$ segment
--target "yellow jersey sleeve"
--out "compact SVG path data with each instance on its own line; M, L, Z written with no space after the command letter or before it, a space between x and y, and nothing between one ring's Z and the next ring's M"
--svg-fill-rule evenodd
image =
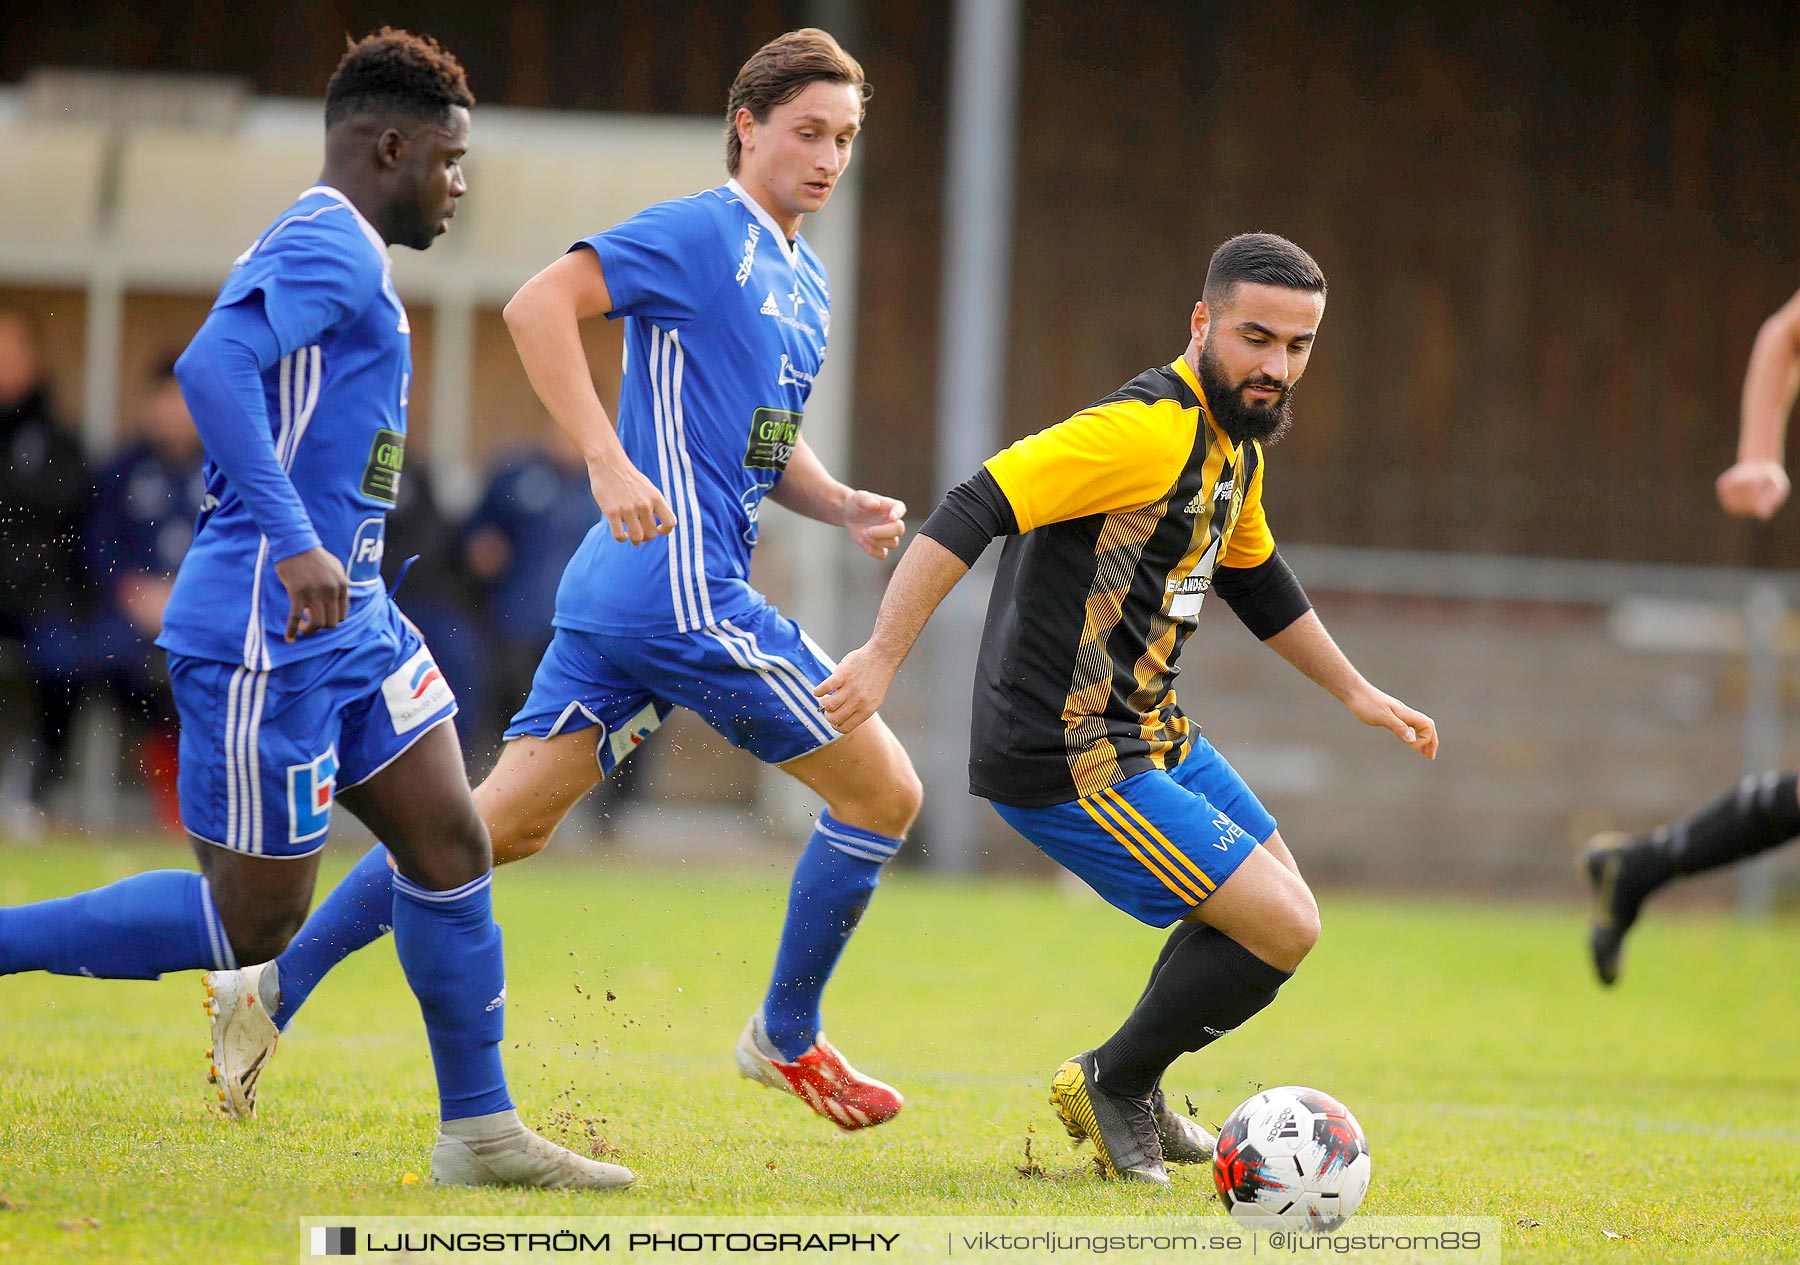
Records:
M1130 399L1108 402L1083 411L1058 424L1020 440L984 463L1012 507L1021 533L1052 523L1098 514L1137 510L1155 503L1175 485L1192 450L1199 414L1170 399L1151 402Z
M1264 472L1266 468L1259 446L1257 467L1231 534L1219 558L1219 565L1237 568L1249 568L1267 561L1276 548L1267 523L1263 503Z

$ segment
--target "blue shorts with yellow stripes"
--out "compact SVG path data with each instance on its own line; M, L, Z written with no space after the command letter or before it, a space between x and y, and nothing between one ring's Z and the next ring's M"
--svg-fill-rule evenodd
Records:
M1275 833L1277 823L1225 758L1197 734L1187 758L1172 771L1152 770L1135 775L1095 795L1050 807L1022 808L995 803L996 812L1021 835L1080 878L1115 907L1152 926L1166 927L1188 915L1234 872L1255 847Z

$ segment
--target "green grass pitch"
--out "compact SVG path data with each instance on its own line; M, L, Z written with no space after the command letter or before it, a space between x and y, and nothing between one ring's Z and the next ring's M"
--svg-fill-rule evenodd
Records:
M1159 935L1046 882L946 882L903 873L886 881L828 996L827 1030L856 1063L904 1089L910 1106L892 1125L845 1137L791 1099L736 1078L729 1051L766 978L784 898L784 864L773 860L722 873L697 865L653 869L550 858L505 870L495 885L510 958L508 1062L525 1118L582 1146L595 1136L639 1172L639 1187L621 1195L443 1190L405 1180L426 1170L435 1107L423 1029L388 944L362 954L325 982L263 1079L261 1118L235 1127L207 1113L202 1075L206 1033L197 975L149 983L101 983L36 975L0 980L0 1261L291 1261L297 1216L332 1213L1129 1213L1218 1210L1207 1171L1179 1170L1166 1192L1102 1182L1066 1143L1045 1098L1057 1062L1105 1036L1137 993ZM1608 994L1587 978L1575 908L1386 900L1325 894L1323 941L1275 1005L1239 1033L1174 1067L1166 1086L1214 1123L1258 1084L1311 1083L1346 1100L1369 1132L1376 1170L1364 1215L1468 1214L1503 1218L1507 1261L1788 1261L1800 1254L1800 927L1675 914L1652 918L1633 943L1625 984ZM0 852L0 905L63 894L145 867L187 864L184 850L57 844ZM1027 1139L1040 1172L1021 1175Z

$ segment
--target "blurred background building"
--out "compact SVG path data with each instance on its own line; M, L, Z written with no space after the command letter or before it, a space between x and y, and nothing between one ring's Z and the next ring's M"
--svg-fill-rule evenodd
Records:
M55 487L85 492L156 408L156 365L196 328L233 256L317 170L319 95L348 35L391 23L434 33L466 63L478 98L465 216L428 255L396 254L419 365L408 450L428 497L416 536L429 561L404 592L470 700L464 742L485 753L529 649L516 535L528 501L558 533L570 528L558 436L531 394L498 315L513 288L572 241L659 199L719 182L723 96L737 66L760 42L794 25L826 25L862 60L876 89L850 183L806 231L831 261L838 328L807 433L844 477L907 499L915 524L967 470L948 460L1048 425L1179 350L1212 246L1238 230L1277 230L1310 249L1331 277L1331 305L1290 438L1273 453L1266 497L1274 530L1338 638L1374 680L1439 718L1445 755L1430 767L1356 724L1215 609L1190 647L1182 701L1266 798L1316 879L1518 892L1563 890L1573 844L1597 827L1655 822L1694 806L1742 767L1794 763L1795 635L1783 609L1799 605L1800 509L1762 527L1725 519L1710 484L1733 457L1738 386L1757 325L1800 286L1799 11L1786 4L1672 4L1614 12L1570 5L1009 0L435 3L279 0L252 21L219 0L62 6L16 0L0 44L0 313L14 313L22 387L10 386L0 336L0 421L71 439ZM14 720L4 795L112 831L133 811L118 797L156 757L99 705L59 799L34 730L47 714L45 617L84 628L117 592L57 505L7 504L8 525L52 523L36 565L61 578L0 632ZM928 777L920 856L949 868L1038 869L1038 857L962 791L969 625L950 619L898 684L888 712ZM666 730L622 834L632 847L788 846L797 799L697 724ZM833 650L861 642L886 575L823 530L782 515L763 536L762 582ZM604 399L617 394L618 330L597 322L586 332ZM1781 875L1765 867L1745 882L1755 905ZM84 679L110 679L104 652L88 648Z

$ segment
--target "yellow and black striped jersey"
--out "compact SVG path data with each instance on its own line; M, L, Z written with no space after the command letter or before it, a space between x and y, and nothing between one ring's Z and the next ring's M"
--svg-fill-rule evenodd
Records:
M976 677L970 771L973 792L1009 805L1036 807L1083 798L1147 769L1175 767L1189 750L1190 726L1175 697L1178 659L1218 566L1251 568L1269 559L1275 547L1262 510L1262 448L1254 441L1236 446L1211 418L1192 368L1180 357L1170 365L1145 371L1108 398L994 456L984 465L1015 512L1019 531L1004 546L984 628Z

